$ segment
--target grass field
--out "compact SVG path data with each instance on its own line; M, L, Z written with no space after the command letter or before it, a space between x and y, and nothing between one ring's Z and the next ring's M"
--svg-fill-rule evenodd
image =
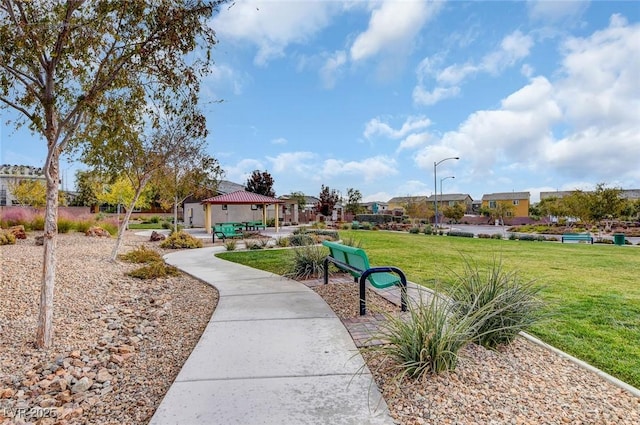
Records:
M501 261L506 271L517 271L522 279L534 280L544 287L542 292L549 318L529 332L546 342L636 387L640 388L640 247L606 245L566 244L542 242L478 239L377 231L339 231L342 238L352 237L361 241L370 258L372 265L393 265L402 268L410 281L433 288L451 281L454 273L463 271L464 256L484 270L495 260ZM246 252L230 252L219 254L223 258L281 274L285 271L286 256L292 254L286 250L261 250Z
M128 223L128 228L133 230L144 229L162 229L162 223Z

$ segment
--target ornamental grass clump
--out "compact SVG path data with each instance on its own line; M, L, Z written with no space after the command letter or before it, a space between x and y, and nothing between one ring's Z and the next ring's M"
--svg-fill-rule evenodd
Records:
M199 239L194 237L186 232L182 231L178 231L173 233L163 241L160 245L161 248L179 249L183 249L202 248L204 243Z
M458 351L470 342L481 320L480 314L472 312L466 315L457 313L456 306L446 297L440 294L431 294L429 301L425 302L423 297L409 303L407 317L399 316L395 314L383 313L386 319L381 326L379 334L373 335L375 339L389 342L381 345L374 345L368 349L376 356L392 359L393 378L399 382L406 376L415 379L421 379L426 375L455 370L458 360Z
M466 317L473 315L480 315L479 322L473 341L487 348L495 348L502 345L511 343L520 331L526 330L541 319L542 303L538 297L541 287L537 286L533 280L527 281L521 280L515 271L508 272L503 269L501 262L495 260L488 270L484 271L479 270L478 266L465 259L463 273L455 275L455 282L447 292L456 307L455 311L457 316Z
M293 249L293 254L290 258L285 275L286 276L292 279L298 279L302 280L322 276L323 272L323 264L324 260L327 255L327 251L324 247L316 245L308 245Z
M0 245L12 245L16 243L16 238L12 233L0 230Z
M161 255L156 251L147 248L143 245L139 246L139 247L124 254L119 255L119 258L125 261L133 263L149 263L158 261L159 262L163 262Z

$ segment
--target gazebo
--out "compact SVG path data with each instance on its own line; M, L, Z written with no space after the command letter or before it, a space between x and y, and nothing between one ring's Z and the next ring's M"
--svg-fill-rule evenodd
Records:
M212 205L262 205L262 223L266 225L266 206L274 204L281 204L285 202L279 199L255 193L241 190L206 199L200 202L205 206L205 226L207 233L212 233ZM275 221L276 233L279 228L279 208L275 208Z

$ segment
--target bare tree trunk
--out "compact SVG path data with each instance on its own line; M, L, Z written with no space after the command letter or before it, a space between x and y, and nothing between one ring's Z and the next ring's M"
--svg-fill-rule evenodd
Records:
M128 206L122 222L119 226L118 231L116 242L112 250L110 258L111 261L116 261L119 248L121 244L123 237L124 233L127 228L129 220L135 205L137 202L146 184L146 182L137 188L134 198Z
M57 232L58 201L59 161L57 154L53 154L45 170L47 191L46 192L45 222L43 244L44 251L43 268L40 297L39 313L37 326L36 347L41 348L47 348L51 347L53 339L53 308L54 288L55 284Z
M177 232L178 226L178 221L177 219L178 215L177 211L178 207L178 198L176 195L174 198L173 212L174 214L174 232Z

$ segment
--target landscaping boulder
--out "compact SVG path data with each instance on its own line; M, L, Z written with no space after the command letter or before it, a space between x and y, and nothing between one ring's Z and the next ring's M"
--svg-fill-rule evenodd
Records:
M8 232L12 233L14 235L16 239L25 239L27 238L24 226L22 225L18 225L10 227L9 226Z
M35 241L35 245L39 246L43 246L44 239L44 235L39 235L41 236L36 236Z
M150 240L151 242L162 241L166 239L166 235L163 234L156 231L152 231L150 238Z
M89 228L85 233L86 236L97 237L109 237L111 236L109 232L102 228L97 226L96 226Z

